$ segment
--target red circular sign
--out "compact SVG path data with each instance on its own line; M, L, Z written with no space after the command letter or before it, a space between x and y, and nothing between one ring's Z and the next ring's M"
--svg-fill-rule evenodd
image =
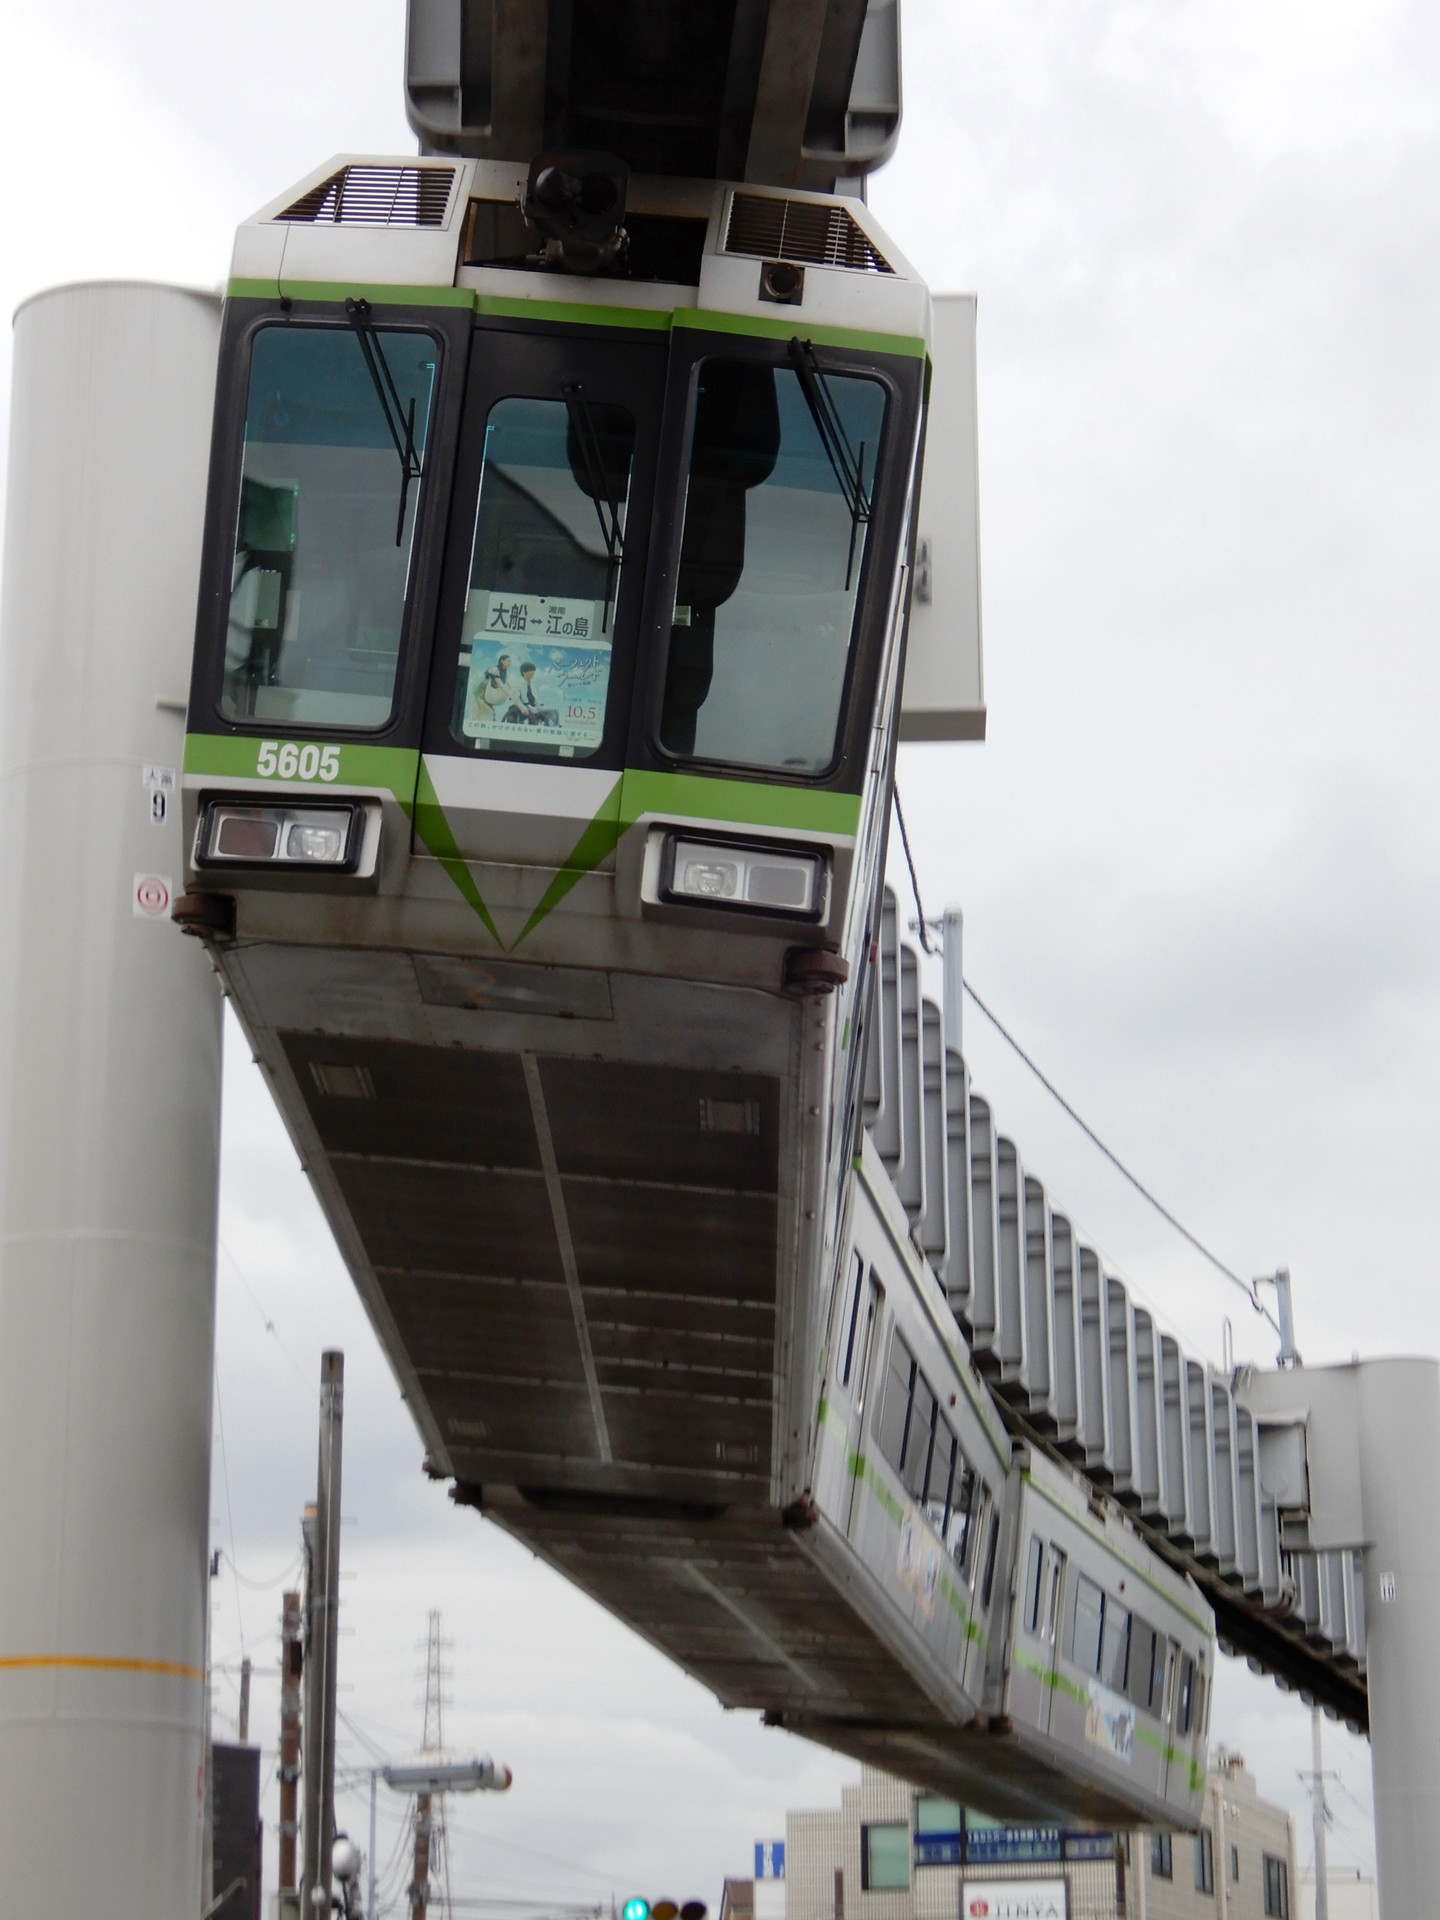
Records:
M142 876L136 881L135 904L140 912L151 917L163 917L168 914L170 907L170 892L166 881L158 876Z

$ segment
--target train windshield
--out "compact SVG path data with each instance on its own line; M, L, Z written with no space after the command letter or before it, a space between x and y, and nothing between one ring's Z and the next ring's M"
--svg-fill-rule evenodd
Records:
M488 414L451 726L456 738L475 750L531 753L558 758L587 758L600 747L604 731L618 590L636 434L635 417L624 407L593 397L580 382L568 382L554 398L507 397L496 402Z
M875 379L825 370L805 343L796 341L788 365L776 367L749 360L708 358L699 367L684 519L660 731L662 745L674 755L802 774L822 774L834 761L885 409L885 388Z
M253 340L221 706L232 719L373 730L390 720L438 359L438 342L429 333L357 326L268 326Z

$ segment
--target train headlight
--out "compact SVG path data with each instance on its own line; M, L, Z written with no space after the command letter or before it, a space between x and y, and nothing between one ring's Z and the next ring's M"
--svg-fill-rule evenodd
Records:
M286 836L286 859L332 864L344 858L349 823L319 824L311 823L290 823Z
M696 839L678 834L670 836L666 847L664 892L667 899L689 903L722 905L805 919L819 919L824 907L826 861L822 853L757 844L747 845Z
M363 836L364 808L348 804L324 807L253 805L228 802L210 802L203 811L196 846L197 867L250 867L349 871L355 866Z

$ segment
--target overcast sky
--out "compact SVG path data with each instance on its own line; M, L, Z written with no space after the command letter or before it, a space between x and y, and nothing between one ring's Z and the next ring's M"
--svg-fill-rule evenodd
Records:
M978 291L988 743L906 749L900 773L929 912L953 898L965 907L967 972L1111 1145L1239 1272L1291 1267L1305 1358L1440 1349L1431 1175L1440 1141L1440 953L1436 646L1440 23L1432 8L1354 0L905 0L907 113L900 157L872 185L878 215L936 287ZM639 1891L710 1899L791 1806L833 1802L849 1765L718 1708L698 1688L419 1475L420 1448L242 1042L231 1049L227 1100L213 1539L229 1556L215 1588L216 1727L234 1724L233 1662L274 1667L280 1586L314 1472L317 1354L332 1343L348 1353L345 1691L350 1766L416 1744L426 1612L439 1606L451 1641L451 1741L510 1761L514 1791L463 1807L455 1891L586 1900ZM63 279L116 276L220 282L235 222L335 150L411 151L401 105L402 0L267 0L200 8L174 0L11 0L0 26L0 128L7 192L0 305ZM1218 1360L1227 1315L1241 1357L1274 1358L1247 1305L1136 1200L972 1015L966 1052L1024 1154L1089 1237L1196 1350ZM1297 1814L1308 1859L1308 1719L1266 1683L1227 1667L1213 1728ZM1369 1861L1367 1749L1333 1734L1334 1859ZM254 1728L274 1742L274 1678L260 1675ZM382 1857L396 1841L398 1804L382 1811Z

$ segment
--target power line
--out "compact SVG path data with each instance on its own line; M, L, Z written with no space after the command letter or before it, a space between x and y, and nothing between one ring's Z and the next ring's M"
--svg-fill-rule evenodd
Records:
M228 1462L219 1369L217 1365L214 1374L215 1403L220 1444L223 1483L225 1492L227 1524L230 1537L229 1557L235 1589L235 1599L242 1654L246 1651L246 1639L238 1571L234 1551L234 1518L228 1470ZM222 1548L219 1556L225 1557Z
M1072 1105L966 978L963 983L964 992L1071 1120L1141 1197L1197 1252L1228 1281L1243 1292L1253 1309L1279 1333L1278 1323L1259 1299L1255 1281L1247 1282L1215 1254L1139 1179ZM918 921L917 929L924 951L931 955L938 951L930 942L930 925L922 905L917 872L908 836L897 782L894 791L894 805Z

